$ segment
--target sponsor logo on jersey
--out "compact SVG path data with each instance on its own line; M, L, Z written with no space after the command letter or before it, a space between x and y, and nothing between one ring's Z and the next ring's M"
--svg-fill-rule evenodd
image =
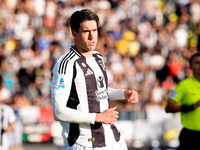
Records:
M97 99L97 100L99 103L101 99L102 100L108 99L108 90L106 89L104 90L96 90L95 92ZM101 76L100 75L97 79L97 86L102 89L103 88L105 87L105 82L103 77Z
M171 92L170 90L169 97L169 98L174 99L175 99L176 95L177 95L177 91L173 90Z
M93 74L92 70L88 68L87 69L86 76L91 75Z
M101 76L100 75L97 79L97 83L99 88L103 88L104 86L104 78Z
M58 88L63 88L64 89L65 88L64 81L63 77L61 77L59 81Z
M106 89L102 91L100 91L96 90L95 92L97 99L98 102L100 102L100 100L108 99L108 90Z

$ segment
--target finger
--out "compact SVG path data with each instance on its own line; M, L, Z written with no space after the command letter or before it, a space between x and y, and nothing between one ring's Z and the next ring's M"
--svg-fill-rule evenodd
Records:
M117 106L110 108L112 110L116 110L117 108Z
M118 111L116 114L115 112L114 118L118 118L118 113L119 115Z
M136 97L134 98L129 100L129 102L133 103L137 103L138 101L138 97Z
M131 94L132 92L132 90L128 90L128 94Z
M137 98L137 92L136 91L132 91L129 98L131 100L133 100Z
M118 117L118 116L115 117L111 120L113 120L117 121Z
M127 90L123 93L127 96L129 96L131 94L131 90Z
M117 121L118 117L113 119L113 123Z
M134 99L136 100L132 100L131 103L138 103L138 99Z

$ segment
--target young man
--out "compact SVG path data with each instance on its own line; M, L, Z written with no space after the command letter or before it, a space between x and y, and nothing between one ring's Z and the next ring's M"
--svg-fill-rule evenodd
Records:
M186 79L178 83L174 90L172 90L169 94L167 107L166 105L166 112L181 112L181 120L183 127L179 137L180 144L178 149L181 150L187 150L200 149L199 138L200 140L200 87L200 53L197 53L193 55L192 56L189 60L190 67L193 72L193 76Z
M99 22L99 17L93 11L84 8L83 10L74 12L70 19L70 24L75 43L66 54L62 55L57 61L53 69L52 88L51 92L53 112L55 120L59 121L63 129L62 134L64 142L64 149L67 150L120 150L128 150L124 138L120 132L116 122L118 117L118 112L116 111L116 107L110 108L109 105L109 100L126 99L133 104L138 102L137 92L133 90L125 90L109 88L107 78L106 71L102 56L99 52L95 51L97 41Z

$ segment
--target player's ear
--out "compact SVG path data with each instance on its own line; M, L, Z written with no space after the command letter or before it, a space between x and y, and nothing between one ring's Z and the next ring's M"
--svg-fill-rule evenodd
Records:
M188 67L190 67L188 68L192 70L193 68L192 63L193 62L189 63Z
M72 35L76 40L77 34L78 33L74 30L72 30Z

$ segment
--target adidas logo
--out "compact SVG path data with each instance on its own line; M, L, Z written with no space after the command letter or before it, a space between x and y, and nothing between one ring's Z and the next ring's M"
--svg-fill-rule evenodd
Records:
M86 76L91 75L93 74L92 69L91 71L88 67L87 69Z

